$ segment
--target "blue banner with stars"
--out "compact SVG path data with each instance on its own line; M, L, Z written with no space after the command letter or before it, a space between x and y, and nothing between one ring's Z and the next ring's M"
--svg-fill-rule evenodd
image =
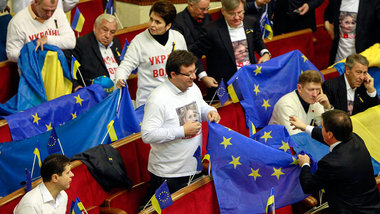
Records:
M87 110L104 99L108 95L101 86L97 84L92 85L81 89L74 93L57 98L21 112L3 117L8 123L13 141L22 140L52 130L52 128L63 124L68 121L74 119Z
M210 157L214 182L220 209L222 214L231 213L265 213L268 197L273 186L276 202L276 208L283 207L295 203L304 199L307 195L303 193L299 180L299 176L301 169L295 156L281 150L276 149L247 137L216 123L209 123L208 143L207 147Z
M136 133L140 131L140 127L137 121L136 117L128 91L128 88L124 87L122 92L118 89L102 101L92 107L75 118L64 123L64 124L54 128L56 133L52 133L53 129L47 132L19 141L0 143L0 196L4 196L22 187L21 182L25 181L25 167L31 171L33 165L35 148L38 147L41 160L45 159L50 152L62 152L70 158L74 155L85 151L102 143L106 144L110 142L107 126L107 124L117 116L125 119L120 121L122 123L127 123L120 126L127 128L122 133ZM37 161L35 165L32 179L35 180L40 176L40 170ZM58 151L58 146L62 146L62 150ZM48 139L53 135L54 141ZM60 107L65 108L65 106Z
M250 120L256 127L263 127L267 125L270 119L275 103L284 95L296 89L296 86L298 82L298 77L303 71L310 70L314 70L319 71L300 51L296 50L274 58L264 63L244 66L238 70L228 82L228 86L234 88L234 91L240 91L239 100L245 111L247 125Z

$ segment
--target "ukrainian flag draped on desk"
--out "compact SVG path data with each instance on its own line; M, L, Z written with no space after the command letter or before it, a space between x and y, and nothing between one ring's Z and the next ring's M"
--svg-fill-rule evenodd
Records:
M236 97L238 98L245 111L246 121L250 121L257 127L263 127L268 124L275 104L282 96L296 89L298 77L303 71L310 70L318 70L300 51L296 50L274 58L264 63L251 65L240 68L228 82L228 88L231 98Z
M300 201L307 197L302 190L299 181L299 175L301 170L295 157L288 153L273 148L251 139L221 125L214 123L209 123L209 130L207 150L210 155L212 169L212 173L220 209L222 214L229 213L233 214L242 213L265 213L268 197L273 186L276 197L276 207L280 208Z
M90 109L73 119L66 122L60 126L55 128L56 133L61 142L62 148L67 156L70 157L102 143L105 138L104 143L109 143L107 124L117 116L117 109L120 97L120 90L117 90L107 97L101 102L95 105ZM19 183L25 180L25 168L31 168L34 156L33 151L39 144L39 149L41 160L48 156L49 140L52 130L39 135L19 141L0 143L0 196L4 196L22 187ZM122 124L119 126L129 128L128 130L124 130L123 133L138 133L140 130L132 104L127 88L123 88L122 96L119 108L119 117ZM33 178L39 176L39 170L34 170ZM59 114L59 109L56 113Z
M18 93L5 103L0 105L0 116L9 115L38 105L49 100L54 99L63 95L71 93L72 87L70 73L65 56L61 50L56 46L45 44L42 52L39 48L35 52L36 44L36 39L24 45L21 51L18 64L21 71L21 74L19 84Z

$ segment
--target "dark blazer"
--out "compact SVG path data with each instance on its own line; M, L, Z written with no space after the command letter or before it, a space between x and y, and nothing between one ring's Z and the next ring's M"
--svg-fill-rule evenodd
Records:
M355 45L356 53L359 53L370 47L372 45L380 41L380 0L360 0L359 5L356 26L356 32ZM334 62L338 47L339 41L339 20L341 1L343 0L330 0L325 12L324 16L324 20L328 20L329 22L334 24L334 32L335 36L330 53L329 65L333 64Z
M199 23L192 18L187 8L187 6L184 10L177 14L175 20L174 20L172 29L175 30L179 31L184 37L187 45L188 50L190 50L193 45L198 41L201 33L202 27L210 23L211 21L211 15L207 14L205 16L201 23Z
M300 178L302 188L305 193L310 194L320 189L324 188L331 213L336 213L343 214L350 213L355 214L362 213L371 214L380 213L380 198L375 179L370 155L362 139L358 135L354 134L350 139L339 144L329 153L318 162L318 170L312 175L310 167L306 166L302 167ZM313 135L322 135L320 128L314 128Z
M85 151L85 152L73 156L71 160L81 160L87 167L91 174L104 190L109 191L113 188L117 188L120 187L130 189L134 183L130 180L127 176L124 163L122 159L118 150L107 144L102 144Z
M64 52L68 62L70 69L71 63L71 56L73 55L78 60L81 65L80 70L85 80L87 86L91 85L94 78L104 75L110 77L108 72L102 56L99 49L99 45L93 32L92 32L84 36L77 38L77 40L75 48L71 50L65 50ZM114 36L113 43L111 49L116 60L119 65L120 63L120 55L122 51L120 43L118 39ZM74 89L78 84L84 86L82 81L78 76L78 81L73 81L74 83Z
M333 105L335 109L339 109L347 112L347 96L346 83L343 74L341 76L327 80L322 84L323 91L327 96L329 100L331 105ZM352 114L355 114L364 111L369 108L379 104L379 100L378 96L372 97L368 96L367 91L363 84L356 89L355 93L354 106Z
M278 35L280 34L287 33L303 29L310 28L315 32L316 28L315 9L322 4L324 0L276 0L275 4L273 25L274 35ZM309 11L305 14L301 16L297 13L292 11L301 7L306 2L309 6Z
M223 16L221 18L212 22L204 27L200 39L191 50L200 59L202 55L206 55L207 72L208 76L212 76L219 82L222 78L225 82L229 80L237 70L236 62L233 48L226 22ZM245 16L243 23L246 34L248 46L249 57L251 64L256 64L256 59L254 54L255 50L259 54L262 49L267 49L261 37L261 34L259 26L256 20L252 17Z

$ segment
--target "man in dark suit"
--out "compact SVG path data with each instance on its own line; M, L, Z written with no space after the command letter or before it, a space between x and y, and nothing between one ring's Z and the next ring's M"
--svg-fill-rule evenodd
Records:
M246 65L265 62L270 59L270 54L265 45L261 37L260 29L257 21L252 17L244 17L244 10L245 0L221 0L222 6L221 10L223 17L212 22L204 27L201 37L191 50L199 59L202 55L206 55L207 72L208 76L201 79L209 87L208 81L215 81L220 82L221 80L228 81L239 68ZM207 90L207 96L213 96L215 89L214 87L213 90ZM257 62L254 53L255 51L261 56Z
M191 50L192 48L199 39L203 27L211 22L211 16L208 12L210 0L189 0L188 5L183 11L177 14L175 20L174 20L172 29L180 32L184 36L188 50ZM218 87L217 82L213 79L209 77L204 73L203 74L204 68L200 57L196 64L198 70L197 74L200 80L206 84L206 87Z
M210 0L189 0L188 5L182 12L178 13L173 23L172 29L180 32L184 36L188 49L191 49L192 45L198 40L201 32L202 27L211 22L211 16L208 12Z
M330 53L329 65L330 65L347 57L348 55L361 52L368 48L374 44L380 42L380 0L366 0L354 1L330 0L325 12L324 17L325 22L324 25L333 40L333 42ZM353 32L347 34L341 29L345 29L343 23L344 14L348 12L354 15L354 23ZM353 41L351 45L347 46L347 42L343 42L339 40L347 40L353 37Z
M345 74L335 78L325 81L322 87L324 92L327 96L329 100L331 105L333 105L335 109L339 109L347 112L351 115L364 111L368 108L379 104L379 100L374 85L374 80L368 73L368 67L369 63L365 57L359 54L354 54L347 57L345 67Z
M70 67L72 55L76 58L81 65L79 69L83 77L83 81L80 75L77 74L78 80L73 82L74 91L81 87L91 85L93 80L97 77L102 76L110 77L111 80L114 81L116 69L120 63L120 54L122 51L120 43L118 39L113 37L117 29L117 22L115 16L108 14L100 14L95 21L93 30L94 31L84 36L78 38L74 49L64 51Z
M370 214L380 213L380 198L375 179L370 155L363 141L359 136L352 132L352 125L351 120L348 114L340 110L333 110L322 113L322 129L316 127L312 131L312 137L323 141L330 146L330 153L323 157L318 163L318 168L314 174L311 173L310 164L310 159L308 155L298 155L298 160L299 164L302 168L300 176L300 180L303 191L310 194L324 188L331 213L366 213Z

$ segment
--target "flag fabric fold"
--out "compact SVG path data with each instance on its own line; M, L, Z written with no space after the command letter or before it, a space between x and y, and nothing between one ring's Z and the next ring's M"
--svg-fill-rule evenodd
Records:
M156 190L154 195L152 196L151 200L153 208L155 209L158 214L161 214L161 211L167 207L168 207L173 204L173 203L169 189L165 180L162 185Z
M81 114L103 100L107 95L100 85L95 84L88 87L83 88L74 93L63 96L41 104L37 106L18 113L3 117L8 123L13 141L22 140L49 131L54 127L56 127L76 118Z
M21 74L19 82L18 93L5 103L0 105L0 115L3 116L9 115L38 105L42 103L55 98L60 95L71 93L72 88L70 72L67 63L66 59L62 51L56 46L45 44L43 52L39 49L35 50L37 44L35 40L24 45L24 46L21 50L18 63L21 71Z
M73 18L71 26L72 29L78 32L81 32L82 31L85 20L84 16L83 15L78 8L77 6L76 11Z
M276 195L276 207L280 208L300 201L307 197L303 192L299 180L299 176L301 169L298 165L296 158L290 154L263 144L216 123L209 123L209 131L207 147L211 162L213 178L221 213L265 213L269 193L272 187L274 188L274 195Z
M232 87L245 111L246 121L250 121L254 124L256 128L263 127L267 125L270 119L275 103L284 95L294 90L298 82L298 77L303 71L310 70L318 70L300 51L296 50L274 58L264 63L244 66L238 70L228 82L229 92L231 87ZM234 96L230 94L231 98Z
M112 94L105 98L102 102L98 103L88 110L78 116L74 120L70 120L59 126L55 127L56 134L60 141L66 156L71 157L76 154L83 152L102 143L110 143L107 130L107 125L117 114L117 109L120 97L120 90L115 90ZM25 181L25 168L31 168L33 164L33 152L39 143L39 152L42 159L48 156L48 144L52 130L20 141L5 142L0 144L0 196L4 196L22 187L20 182ZM130 121L137 121L135 113L130 99L128 100L129 96L127 88L123 88L123 95L125 99L120 102L119 111L119 118L124 124L120 126L126 128L123 133L132 133L140 131L140 127L137 122L134 123ZM39 177L39 170L34 170L33 177ZM63 108L61 108L54 113L59 115Z

